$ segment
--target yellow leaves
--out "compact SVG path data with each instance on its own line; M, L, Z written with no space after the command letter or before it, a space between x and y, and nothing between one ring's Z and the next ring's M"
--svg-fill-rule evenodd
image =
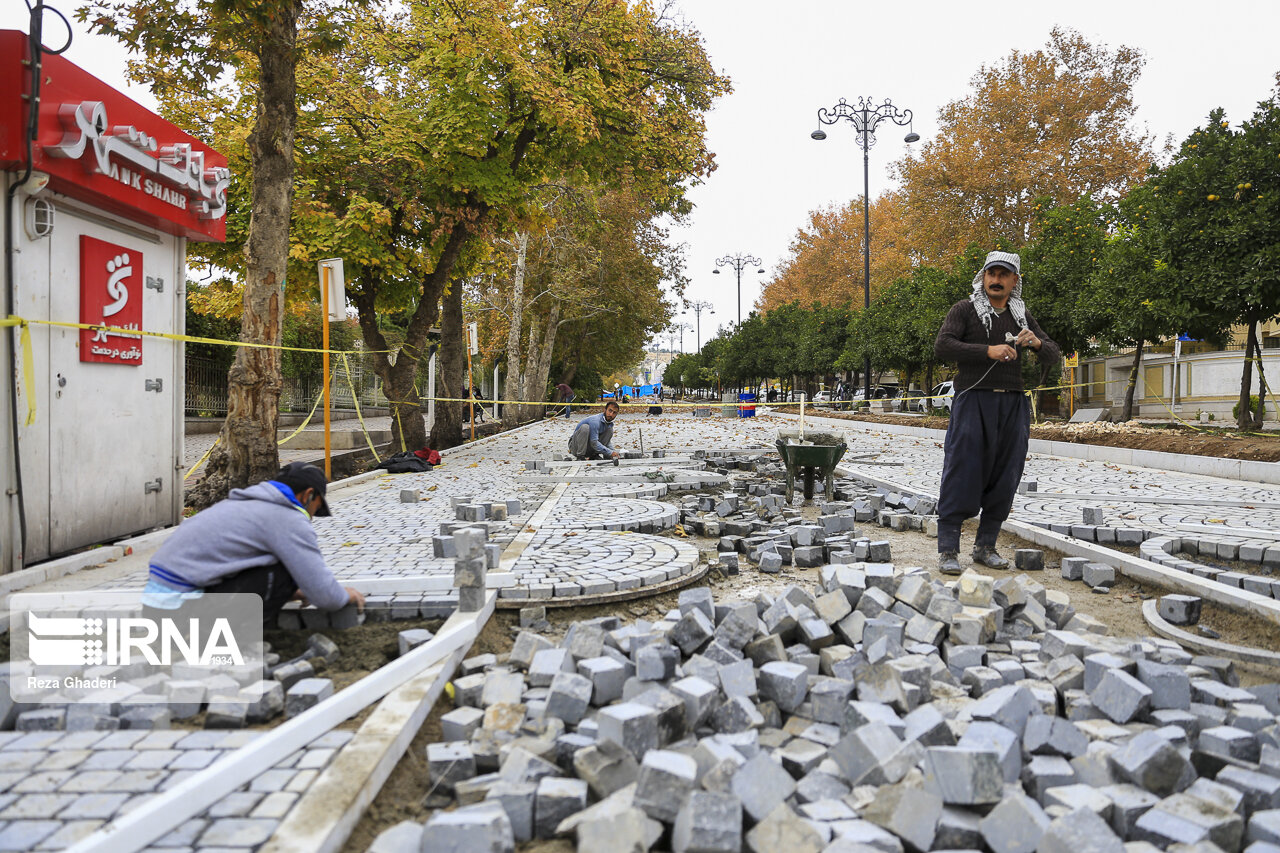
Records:
M1215 194L1209 194L1206 198L1211 202L1219 200L1219 196Z

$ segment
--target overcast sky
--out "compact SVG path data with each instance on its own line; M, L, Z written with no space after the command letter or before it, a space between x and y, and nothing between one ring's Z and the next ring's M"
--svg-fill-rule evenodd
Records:
M916 114L914 129L926 139L934 135L938 108L967 94L969 81L980 65L998 62L1013 50L1032 51L1044 45L1054 24L1074 28L1096 44L1138 46L1148 61L1136 91L1139 122L1160 139L1171 133L1178 142L1219 105L1233 123L1248 117L1271 90L1280 61L1266 33L1280 33L1280 3L1275 0L1220 0L1211 4L1181 0L1075 0L1071 3L931 0L874 3L839 0L675 0L686 16L703 34L713 65L733 78L734 93L719 102L708 119L709 141L720 168L691 194L696 206L690 225L672 234L687 245L688 298L713 302L716 315L702 314L702 340L712 336L718 324L736 319L738 290L731 269L713 276L716 258L739 252L753 253L769 273L744 272L741 292L744 317L811 209L848 200L862 191L861 160L850 124L830 126L825 143L810 140L818 109L866 95L878 103L886 98ZM112 40L87 34L73 21L75 36L67 58L148 106L155 106L148 92L124 83L125 52ZM904 129L885 123L871 152L871 196L888 189L887 165L902 154ZM0 28L27 29L23 0L0 0ZM55 47L63 38L60 22L46 16L45 43ZM53 4L72 18L74 3L55 0ZM685 333L685 350L693 350L694 333Z

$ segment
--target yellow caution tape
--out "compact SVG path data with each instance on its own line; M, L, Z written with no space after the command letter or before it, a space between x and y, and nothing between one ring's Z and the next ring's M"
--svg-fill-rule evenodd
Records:
M184 482L192 476L204 463L218 444L221 436L219 435L197 462L190 468L183 478Z
M28 411L25 425L29 427L35 423L37 407L35 392L34 359L28 323L22 322L20 328L20 344L23 355L23 381L27 391L27 397Z
M342 352L341 357L349 388L351 391L355 411L363 433L370 450L374 457L376 462L380 463L382 461L375 448L366 425L363 419L358 400L358 395L355 390L350 369L346 354Z

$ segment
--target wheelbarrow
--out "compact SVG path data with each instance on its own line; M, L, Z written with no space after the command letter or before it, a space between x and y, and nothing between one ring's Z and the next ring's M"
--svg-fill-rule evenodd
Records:
M831 433L808 432L805 436L806 443L801 443L798 435L789 430L780 432L775 444L786 468L786 496L788 503L792 500L797 473L802 478L804 501L813 500L815 482L820 476L823 481L825 499L830 502L834 497L834 470L848 447L842 437Z

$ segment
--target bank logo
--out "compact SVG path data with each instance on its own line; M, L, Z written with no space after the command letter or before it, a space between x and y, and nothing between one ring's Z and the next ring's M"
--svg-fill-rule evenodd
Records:
M142 280L145 267L143 252L82 234L80 240L81 256L80 260L81 286L80 322L97 328L80 330L80 360L86 362L129 365L139 365L144 352L141 337L131 332L143 329L143 293ZM103 327L109 327L120 331L108 331Z
M106 267L109 277L106 283L106 289L109 296L116 301L109 304L104 305L102 311L104 319L114 315L124 308L129 298L129 291L125 282L133 273L133 268L130 264L130 256L126 253L117 256L106 263Z

